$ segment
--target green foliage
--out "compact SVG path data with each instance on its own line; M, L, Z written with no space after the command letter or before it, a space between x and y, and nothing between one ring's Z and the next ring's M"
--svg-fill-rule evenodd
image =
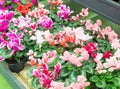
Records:
M120 87L120 78L118 77L114 77L113 80L114 84L119 87Z
M106 86L106 82L103 80L100 80L96 81L96 86L99 88L105 88Z
M98 48L98 52L102 52L103 53L107 51L107 50L111 50L111 46L110 42L109 42L105 39L96 39L96 40L98 44L99 45L97 45L99 49Z
M12 51L8 51L6 47L5 47L1 49L0 50L0 54L3 58L7 59L11 57L10 52Z
M36 89L42 89L42 88L39 82L38 78L33 77L31 82L32 86L36 87Z

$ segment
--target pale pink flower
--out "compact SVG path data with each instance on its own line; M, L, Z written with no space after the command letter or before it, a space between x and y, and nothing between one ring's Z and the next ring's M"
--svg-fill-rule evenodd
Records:
M84 29L82 27L78 27L78 28L73 29L74 33L75 33L76 39L75 43L78 44L82 43L81 42L82 40L83 42L88 40L92 38L92 37L87 34L84 33Z
M33 52L33 50L29 50L29 52L27 54L29 57L30 60L31 58L36 56L36 52Z
M51 18L45 15L39 19L38 22L40 26L46 29L52 29L53 27L53 22Z
M120 48L120 40L117 38L116 38L112 40L111 43L112 48L116 49Z
M76 16L72 16L72 20L74 21L78 21L79 19L79 15L77 13Z
M75 48L74 52L77 56L81 51L81 48Z
M89 55L88 50L87 52L85 48L81 48L81 57L83 57L84 61L87 61L89 59Z
M35 33L35 36L31 36L30 39L32 40L36 40L36 43L39 45L40 49L42 44L45 40L44 35L45 37L45 33L46 32L37 30Z
M84 18L86 18L88 16L89 12L88 13L88 8L84 9L84 7L80 13L80 15Z
M43 58L42 59L44 63L52 62L56 56L57 53L56 50L52 50L54 51L47 51L47 52L43 54Z
M106 34L107 35L110 31L111 33L111 29L112 30L110 26L108 26L99 31L100 33L103 37L104 39Z
M110 42L114 40L114 39L118 37L117 33L115 33L112 29L112 31L108 33L108 39Z
M97 53L96 57L94 58L94 62L97 63L101 62L101 60L103 56L103 54L101 53Z
M100 73L106 73L107 72L104 68L103 64L100 62L98 62L96 68L97 72Z
M45 15L48 15L49 13L50 12L46 9L43 8L45 7L44 4L39 3L38 6L38 8L36 8L33 10L28 12L29 15L36 18L39 18Z
M57 14L61 19L64 18L62 19L67 20L70 14L74 12L72 11L71 11L69 7L66 7L66 5L61 5L57 8L59 9L57 13Z
M65 84L61 82L51 81L51 85L50 83L51 87L48 89L65 89L64 85Z
M37 62L37 58L36 60L33 56L31 58L30 56L30 61L26 62L29 64L33 66L36 66Z
M83 89L87 86L91 85L90 84L90 82L86 82L87 80L85 76L81 75L77 77L77 79L79 86Z
M104 39L106 34L108 36L108 40L111 42L116 38L118 37L117 33L114 32L110 26L106 27L104 29L100 30L100 33L103 37Z
M99 27L103 24L102 23L100 19L97 19L96 23Z
M82 66L81 62L80 61L81 59L76 57L78 56L73 54L72 56L68 51L65 51L62 57L60 58L67 61L73 64L74 65L79 67Z
M26 28L30 27L30 24L31 18L27 16L23 17L25 16L20 16L16 19L17 18L13 18L12 20L14 23L14 25L18 27L19 29L20 27L20 30L24 31L22 32L26 32L28 31L24 28L28 27Z
M79 75L77 78L77 82L76 83L72 83L68 86L69 88L67 89L85 89L85 87L90 85L90 82L86 82L87 79L82 75Z
M100 30L101 22L102 24L101 20L98 19L96 22L96 23L93 24L89 21L91 20L86 20L86 24L85 25L87 30L92 30L94 35L96 31L97 32Z
M115 70L116 70L120 69L120 60L116 60L118 59L115 57L109 57L111 58L105 60L107 61L103 64L106 69L107 67L109 71L112 72Z
M118 48L114 54L114 57L116 57L120 58L120 48Z

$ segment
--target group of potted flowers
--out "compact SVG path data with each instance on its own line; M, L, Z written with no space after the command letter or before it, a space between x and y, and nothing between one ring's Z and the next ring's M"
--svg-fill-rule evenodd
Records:
M120 41L118 38L118 36L110 26L105 27L101 27L102 25L102 21L98 19L96 22L91 21L87 16L89 16L88 8L84 9L84 7L77 15L72 11L69 6L65 5L62 0L27 0L0 0L0 60L4 60L8 63L12 63L17 62L20 66L17 65L17 67L13 66L13 68L20 68L17 71L11 70L18 73L25 67L20 64L21 60L24 66L27 60L27 64L31 65L32 67L28 72L28 76L32 79L31 84L37 89L116 89L120 88Z

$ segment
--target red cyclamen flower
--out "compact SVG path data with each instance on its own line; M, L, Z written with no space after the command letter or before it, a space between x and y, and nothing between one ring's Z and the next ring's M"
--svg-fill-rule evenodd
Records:
M110 51L106 51L103 55L103 58L110 58L111 55L112 57L112 53Z

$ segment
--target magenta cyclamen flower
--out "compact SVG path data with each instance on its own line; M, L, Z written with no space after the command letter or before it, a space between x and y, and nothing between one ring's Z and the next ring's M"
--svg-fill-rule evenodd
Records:
M0 10L0 32L6 32L6 31L10 24L13 16L14 16L14 12L12 11L8 12L8 10Z
M6 39L4 39L1 35L0 40L0 48L4 48L5 46L9 49L7 50L11 50L11 55L15 53L19 50L23 50L25 48L22 44L21 46L21 42L23 34L19 33L21 34L17 34L17 30L13 30L11 31L7 34L6 35Z
M31 0L31 2L35 5L39 4L38 3L38 0Z
M60 5L60 7L58 7L59 11L58 10L57 14L59 17L65 19L63 20L67 20L69 15L74 12L72 11L71 11L69 7L66 7L66 5Z
M15 2L16 3L20 1L18 0L11 0L11 2Z
M52 29L53 25L53 22L51 18L47 16L42 16L44 17L40 18L38 22L40 25L41 26L46 29Z
M9 33L7 35L9 42L7 43L7 47L10 51L12 48L14 54L16 52L19 50L23 50L25 48L22 44L21 46L21 42L23 34L22 33L18 34L17 35L17 30L14 30Z

